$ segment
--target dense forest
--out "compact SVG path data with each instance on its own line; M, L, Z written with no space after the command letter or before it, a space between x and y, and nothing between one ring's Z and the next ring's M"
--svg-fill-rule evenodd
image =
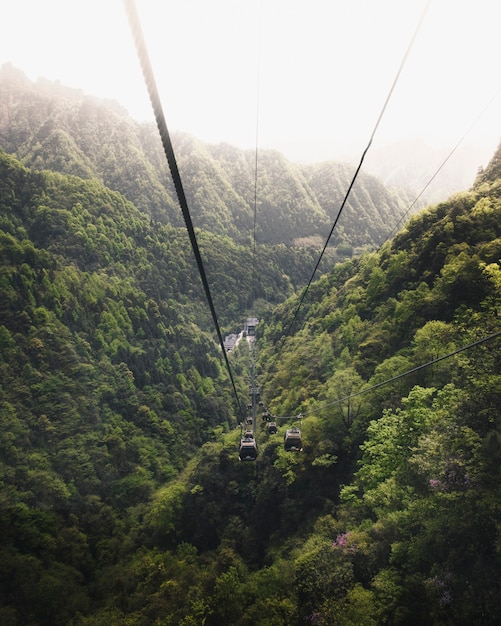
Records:
M190 247L153 127L136 125L119 109L50 84L33 85L11 68L0 76L0 467L0 624L10 626L291 625L496 625L501 613L501 476L501 381L499 308L501 304L501 146L470 189L414 214L393 239L385 240L406 209L408 197L367 176L358 185L338 238L308 290L304 291L318 254L317 240L327 232L351 175L346 165L294 166L276 153L263 154L256 250L251 244L253 171L251 156L228 146L205 146L193 138L178 136L180 170L188 189L201 250L223 331L238 331L251 311L260 316L255 343L241 342L229 357L241 403L246 405L251 359L264 405L278 423L278 434L269 433L260 415L256 436L259 454L255 462L239 462L242 411L235 399ZM285 452L283 435L291 424L301 426L303 451Z
M20 70L4 64L0 72L0 147L34 171L46 169L87 179L97 179L111 190L118 191L151 219L176 226L184 225L155 124L137 124L117 104L96 100L77 91L45 81L32 84ZM318 246L323 244L339 207L339 197L348 186L355 167L337 163L324 163L318 166L301 166L290 162L277 151L260 150L258 171L255 172L255 151L243 151L226 144L207 145L188 135L175 132L173 141L187 199L196 226L213 233L231 237L234 241L247 243L254 234L254 209L258 214L255 237L257 242L269 244L290 243L296 240L309 240ZM332 238L332 248L374 248L381 244L389 233L389 229L406 211L413 197L403 189L386 187L378 178L362 173L345 209L345 217ZM256 184L258 191L256 208L254 202Z

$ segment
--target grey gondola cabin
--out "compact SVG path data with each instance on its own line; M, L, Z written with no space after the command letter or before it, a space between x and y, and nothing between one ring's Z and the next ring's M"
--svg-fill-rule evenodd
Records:
M246 336L251 338L255 336L255 330L257 325L259 321L257 318L247 318L244 323L244 327L243 331Z
M293 427L294 428L287 429L284 438L284 449L287 451L291 451L298 452L302 450L302 443L301 432L299 428Z
M272 421L267 424L267 432L270 434L276 434L278 430L277 423L274 421Z
M246 436L241 439L239 451L239 459L242 461L255 461L257 457L257 447L256 442L252 434L249 437L246 432Z

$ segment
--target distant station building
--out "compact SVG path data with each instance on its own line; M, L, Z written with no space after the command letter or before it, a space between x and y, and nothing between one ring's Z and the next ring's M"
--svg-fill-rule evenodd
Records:
M234 348L238 340L238 335L234 333L231 333L225 337L223 344L224 344L225 349L227 352L231 352Z
M255 336L255 330L259 320L256 318L247 318L244 323L244 334L251 337Z

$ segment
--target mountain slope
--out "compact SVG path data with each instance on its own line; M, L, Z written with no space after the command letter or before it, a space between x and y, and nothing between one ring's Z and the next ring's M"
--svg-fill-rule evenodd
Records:
M117 106L88 97L79 92L46 82L32 83L18 70L5 65L0 72L0 146L32 169L49 169L86 178L95 178L111 189L116 190L153 219L181 226L182 221L156 128L152 125L135 123ZM173 140L183 184L195 225L215 233L227 235L240 242L254 236L254 211L256 211L256 237L258 242L291 244L295 239L316 237L322 242L329 232L336 205L341 201L352 177L352 169L343 165L313 166L304 167L291 163L274 151L260 151L256 173L255 155L226 145L208 146L184 134L174 134ZM390 231L389 217L396 222L409 204L409 194L385 188L376 178L365 175L360 178L354 202L348 201L342 227L335 232L332 244L346 243L361 247L376 247ZM365 223L361 230L360 209L362 204ZM326 189L322 180L327 176L330 180Z
M145 614L164 623L249 624L295 624L391 625L496 624L501 606L499 532L501 433L500 411L499 308L501 303L499 151L471 190L423 212L379 252L338 266L311 287L301 325L284 342L283 333L299 299L294 298L276 308L258 329L258 377L266 405L279 420L279 435L269 435L264 427L258 429L259 455L254 465L238 462L238 433L231 433L204 447L182 477L156 492L147 517L148 535L158 537L149 551L138 550L114 569L116 578L126 572L136 602L125 609L112 600L82 623L104 624L112 608L139 625ZM291 423L301 424L304 448L300 455L283 451L282 434ZM109 583L108 598L117 594L117 584ZM179 581L190 579L190 587L185 589ZM167 580L177 592L166 591Z
M185 230L150 219L148 186L131 185L144 210L99 180L104 170L122 184L120 167L113 156L120 137L88 102L77 141L62 105L51 100L57 127L48 124L43 97L29 116L30 96L21 106L17 95L2 90L3 139L20 145L31 160L34 134L40 137L39 167L30 170L9 154L0 153L0 622L8 625L137 626L153 624L330 625L496 625L501 611L499 528L501 493L500 345L501 257L500 150L478 177L473 188L419 214L377 252L335 265L311 285L290 336L285 337L309 273L315 252L283 245L257 245L258 281L254 280L252 248L229 237L200 230L200 242L224 328L234 330L235 320L262 299L254 366L264 402L279 423L279 436L258 428L259 457L254 464L238 461L238 419ZM191 157L183 164L194 182L205 169L210 173L199 207L216 203L224 218L202 217L226 233L229 205L238 204L242 237L253 210L240 200L253 186L251 158L227 146L196 148L196 140L182 138ZM265 179L275 197L268 212L286 210L291 235L299 233L297 197L318 217L317 195L327 202L336 191L310 169L300 172L270 152ZM247 399L249 351L244 341L232 356L240 396ZM305 448L299 455L284 452L282 435L292 423L301 425ZM164 160L152 149L152 167L136 168L137 144L124 142L130 172L154 173ZM153 127L133 130L144 144L156 141ZM111 146L106 169L95 168L105 145ZM286 198L293 178L291 207L277 207L277 197ZM375 200L356 195L358 212ZM68 172L42 171L44 160ZM106 132L115 138L109 144L98 137ZM73 94L67 105L76 121ZM326 165L328 179L337 172Z

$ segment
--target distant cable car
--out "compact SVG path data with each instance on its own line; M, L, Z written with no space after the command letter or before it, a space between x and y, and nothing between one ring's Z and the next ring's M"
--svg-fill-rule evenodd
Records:
M249 436L246 430L245 436L241 439L239 453L239 457L241 461L255 461L257 457L257 447L256 442L251 431Z
M270 434L276 434L278 430L276 422L272 421L267 424L267 432Z
M294 427L293 428L287 429L284 438L284 449L287 451L291 451L300 452L302 449L302 441L300 428Z
M270 419L270 414L268 410L269 409L264 409L262 413L262 420L265 421L269 421Z

